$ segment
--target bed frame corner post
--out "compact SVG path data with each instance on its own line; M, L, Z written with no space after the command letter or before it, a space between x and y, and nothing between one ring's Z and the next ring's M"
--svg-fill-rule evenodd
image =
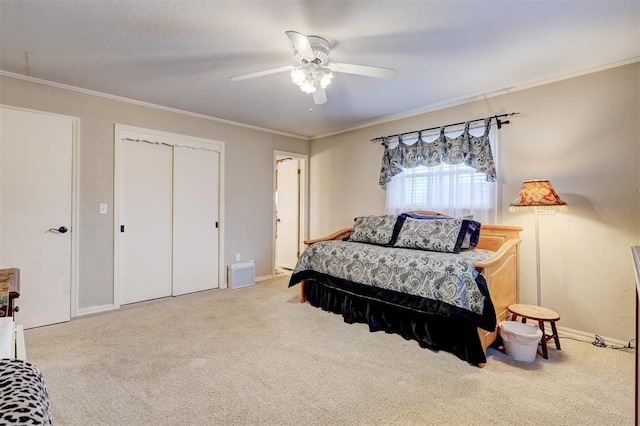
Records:
M301 283L301 288L300 303L306 303L306 280L302 280Z

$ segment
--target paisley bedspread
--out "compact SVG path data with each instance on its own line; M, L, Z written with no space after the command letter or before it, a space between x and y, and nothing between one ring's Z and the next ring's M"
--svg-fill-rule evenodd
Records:
M354 242L333 240L315 243L306 249L301 255L290 281L289 287L303 280L323 276L336 278L345 282L372 286L393 293L401 293L437 302L439 306L444 304L448 307L447 312L469 311L473 317L488 319L489 323L482 321L477 325L488 329L495 324L495 315L484 278L474 267L474 263L485 260L494 255L491 251L477 249L465 251L458 254L379 246Z

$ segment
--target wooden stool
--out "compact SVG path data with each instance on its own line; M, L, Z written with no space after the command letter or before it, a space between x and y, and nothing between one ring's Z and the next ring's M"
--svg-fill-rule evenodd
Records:
M541 342L543 358L548 359L547 341L553 338L557 349L561 351L560 343L555 322L560 319L560 315L552 310L540 306L523 304L513 304L508 306L508 311L512 313L512 321L515 321L518 316L522 318L522 323L526 323L527 319L536 320L542 333ZM544 321L549 321L552 329L552 334L548 336L545 332Z

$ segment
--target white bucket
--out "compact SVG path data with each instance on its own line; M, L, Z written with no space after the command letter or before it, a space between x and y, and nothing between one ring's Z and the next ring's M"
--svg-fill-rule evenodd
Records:
M500 323L500 334L503 340L506 353L516 360L528 362L533 362L536 357L538 345L542 337L542 332L538 327L531 325L515 321L504 321Z

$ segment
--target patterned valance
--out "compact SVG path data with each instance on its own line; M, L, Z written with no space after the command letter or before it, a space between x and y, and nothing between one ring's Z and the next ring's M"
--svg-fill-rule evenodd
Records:
M402 135L397 136L398 144L391 148L392 141L388 137L383 138L385 149L383 153L379 184L384 187L396 175L401 173L403 169L416 167L420 165L428 167L443 163L454 165L463 163L487 175L487 181L495 181L496 173L494 160L489 141L490 119L484 119L484 133L480 137L469 134L469 122L464 123L464 131L458 136L453 138L445 135L445 127L440 128L440 133L438 138L432 142L426 142L422 140L422 132L418 133L418 141L409 145L402 141Z

